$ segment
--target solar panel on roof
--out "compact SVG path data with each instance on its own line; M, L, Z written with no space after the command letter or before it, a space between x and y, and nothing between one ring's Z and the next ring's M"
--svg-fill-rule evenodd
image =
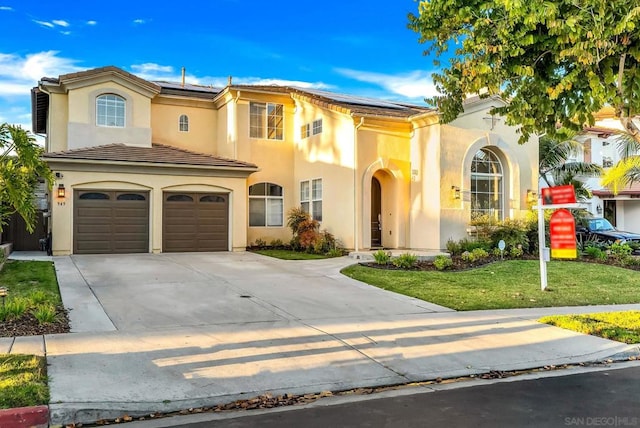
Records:
M181 83L175 82L155 81L155 83L164 88L171 89L180 89L193 91L213 93L217 93L221 91L221 88L215 87L198 85L186 84L183 86Z
M299 88L300 90L330 99L334 101L342 103L366 106L405 110L408 108L402 105L387 101L355 96L340 94L338 94L320 90L303 88Z

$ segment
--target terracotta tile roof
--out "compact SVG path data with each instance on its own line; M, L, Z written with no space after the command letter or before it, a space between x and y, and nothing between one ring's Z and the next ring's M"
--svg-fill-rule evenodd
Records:
M101 161L113 161L168 164L177 165L186 165L233 168L243 168L258 169L255 164L191 151L160 144L154 144L150 147L129 146L119 143L57 152L45 153L43 159L67 159Z
M635 182L623 189L620 189L617 195L619 196L623 196L640 195L640 182ZM611 189L599 189L597 190L593 190L592 193L597 196L602 197L613 197L614 195Z
M143 86L151 86L155 88L159 91L160 87L155 83L141 78L124 70L114 66L106 66L72 73L62 74L57 78L52 78L44 77L40 80L48 82L58 83L79 78L89 77L108 72L121 74Z

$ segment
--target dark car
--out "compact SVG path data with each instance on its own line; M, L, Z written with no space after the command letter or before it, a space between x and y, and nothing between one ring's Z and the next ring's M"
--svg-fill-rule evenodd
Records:
M606 244L611 244L617 242L630 244L634 247L640 247L640 234L617 230L607 219L598 217L581 218L576 220L576 231L578 242L583 243L588 241Z

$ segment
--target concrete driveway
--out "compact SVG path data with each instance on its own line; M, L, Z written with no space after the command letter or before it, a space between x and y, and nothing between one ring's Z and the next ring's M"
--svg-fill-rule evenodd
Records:
M365 285L338 274L341 268L356 261L346 258L306 261L284 261L250 253L174 253L164 254L71 256L71 260L96 297L116 329L125 331L222 324L288 320L305 320L370 316L375 319L381 316L449 311L439 306Z
M215 254L161 254L54 257L63 301L70 313L73 334L49 335L45 337L50 393L50 416L52 425L94 422L98 419L163 412L221 404L265 394L299 394L397 384L483 373L493 370L513 370L594 360L627 351L630 346L537 323L534 319L559 307L540 310L457 312L365 285L338 274L340 268L354 262L346 258L301 262L277 260L249 253L223 253Z

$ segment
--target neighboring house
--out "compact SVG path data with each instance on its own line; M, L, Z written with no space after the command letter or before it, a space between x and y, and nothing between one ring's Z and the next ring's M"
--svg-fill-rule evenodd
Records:
M440 125L437 112L426 107L290 87L229 85L223 88L147 81L113 66L42 79L32 91L33 132L46 135L46 159L57 177L52 193L50 222L54 254L195 251L239 251L258 239L288 241L290 236L285 217L290 208L302 206L346 247L357 250L374 248L443 249L447 240L463 238L472 215L487 214L498 218L519 217L527 210L527 193L537 188L537 140L519 146L516 131L488 113L489 109L504 102L498 98L468 99L465 113L450 125Z
M640 233L640 183L635 183L614 195L612 191L602 186L600 177L582 178L594 196L584 206L595 216L604 216L615 226L621 230L634 231ZM585 128L585 132L578 139L582 144L582 148L576 155L576 160L595 163L601 165L605 170L613 166L621 159L618 148L617 139L615 131L623 131L621 123L613 116L613 112L608 109L603 109L596 117L595 126Z

